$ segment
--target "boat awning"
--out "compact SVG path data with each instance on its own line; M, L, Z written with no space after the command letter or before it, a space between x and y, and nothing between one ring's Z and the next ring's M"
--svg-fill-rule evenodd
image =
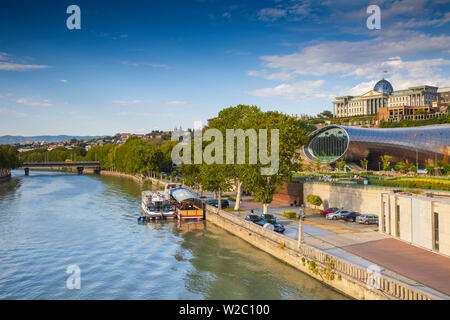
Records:
M199 198L195 193L188 189L184 188L178 188L170 191L171 196L176 200L179 202L189 200L194 200L198 199L199 201Z

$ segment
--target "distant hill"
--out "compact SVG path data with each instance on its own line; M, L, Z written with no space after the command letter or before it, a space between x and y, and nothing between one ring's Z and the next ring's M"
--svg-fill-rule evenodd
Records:
M74 138L78 140L88 139L92 139L104 137L105 136L70 136L66 135L50 136L16 136L7 135L3 136L0 136L0 145L9 144L14 144L29 141L33 142L37 141L40 142L44 141L48 143L57 142L61 142L70 140Z

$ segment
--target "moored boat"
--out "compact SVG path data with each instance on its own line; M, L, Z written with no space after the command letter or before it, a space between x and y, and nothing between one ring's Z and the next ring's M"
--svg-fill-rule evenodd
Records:
M163 192L159 191L143 191L142 194L141 211L144 218L139 217L138 221L144 221L156 219L171 219L175 218L175 207L172 205L170 205L170 201L165 197Z
M188 219L203 219L203 206L201 201L197 194L190 190L189 189L180 187L181 188L176 188L170 191L171 200L175 200L176 204L176 214L177 218L181 220Z

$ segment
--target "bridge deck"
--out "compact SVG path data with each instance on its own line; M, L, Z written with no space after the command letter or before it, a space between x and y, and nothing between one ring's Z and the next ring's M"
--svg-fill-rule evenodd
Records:
M96 168L100 167L100 163L97 161L80 161L76 162L41 162L43 163L35 162L26 162L22 164L21 168L27 168L46 167L81 167L88 168L86 167Z

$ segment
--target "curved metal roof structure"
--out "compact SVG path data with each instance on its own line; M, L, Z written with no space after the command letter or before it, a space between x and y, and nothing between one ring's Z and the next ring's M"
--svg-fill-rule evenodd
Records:
M367 158L369 161L369 167L374 169L378 168L378 163L381 155L389 155L393 157L391 161L394 162L405 161L409 163L418 164L422 167L428 164L434 164L436 161L443 160L448 162L450 154L450 125L445 124L441 125L436 125L419 127L374 129L351 127L336 125L330 125L317 129L309 135L308 144L302 148L308 159L315 162L319 158L325 161L335 162L343 159L347 161L354 162L358 164L360 159Z

